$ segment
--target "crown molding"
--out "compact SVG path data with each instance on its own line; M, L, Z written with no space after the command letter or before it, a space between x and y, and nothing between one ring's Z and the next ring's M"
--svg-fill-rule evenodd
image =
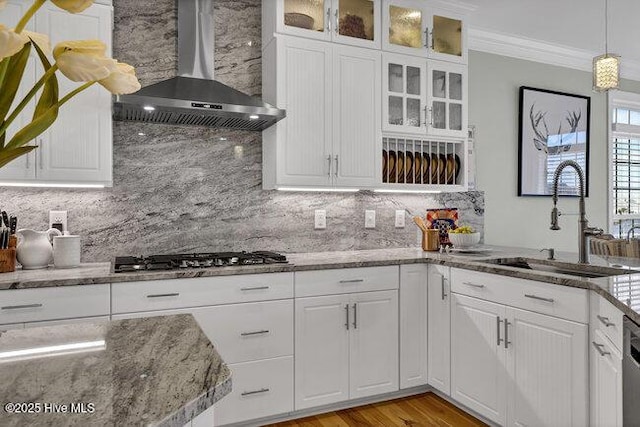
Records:
M490 31L472 27L468 29L469 49L489 53L531 61L590 72L592 71L592 62L594 57L603 53L575 48L563 45ZM640 61L621 58L621 78L640 81Z

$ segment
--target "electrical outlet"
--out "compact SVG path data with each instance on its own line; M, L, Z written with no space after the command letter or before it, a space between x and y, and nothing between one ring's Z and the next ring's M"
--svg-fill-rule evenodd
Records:
M326 210L315 210L315 217L314 228L317 229L326 229Z
M375 210L366 210L365 213L365 228L370 229L374 229L376 226L376 214Z
M61 232L68 231L67 224L67 211L49 211L49 228L58 228L59 226L54 227L54 224L61 224Z
M398 228L404 228L405 226L405 210L396 210L395 213L395 227Z

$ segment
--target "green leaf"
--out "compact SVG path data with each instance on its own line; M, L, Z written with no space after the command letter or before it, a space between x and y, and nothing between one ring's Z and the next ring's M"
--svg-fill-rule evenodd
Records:
M4 148L0 149L0 168L4 166L17 158L30 152L39 147L35 146L28 146L26 147L21 147L10 149Z
M52 74L50 78L45 81L42 92L35 109L33 119L37 119L41 115L47 113L51 107L57 104L59 95L58 82L55 74ZM45 72L51 68L51 65L48 59L36 43L32 42L33 45L42 63ZM57 106L56 108L56 118L57 116Z
M10 109L20 85L29 56L31 48L31 42L24 45L23 49L8 59L9 60L7 72L0 88L0 121L4 120Z

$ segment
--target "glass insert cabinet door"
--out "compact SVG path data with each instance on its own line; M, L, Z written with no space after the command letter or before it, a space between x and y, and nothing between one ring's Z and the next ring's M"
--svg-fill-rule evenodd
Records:
M426 60L394 54L386 53L383 56L383 127L385 131L419 134L423 135L426 131L425 123L426 105L427 98L426 93Z
M423 0L383 0L383 49L390 51L458 62L466 62L465 47L465 27L461 17L440 13Z
M466 99L467 95L467 81L466 67L460 65L447 63L439 61L430 61L428 79L429 91L428 102L429 134L439 135L465 137L467 125Z
M323 39L351 45L374 48L380 48L380 27L381 5L380 0L277 0L282 5L280 9L282 14L282 30L287 33L308 37Z

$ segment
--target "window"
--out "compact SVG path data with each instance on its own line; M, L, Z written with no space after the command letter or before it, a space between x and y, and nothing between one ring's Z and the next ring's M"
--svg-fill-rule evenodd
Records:
M611 219L611 232L614 236L626 238L627 232L634 226L640 226L640 95L620 93L612 100L611 116L610 163L611 194L610 205ZM640 229L632 231L632 236L640 236Z

